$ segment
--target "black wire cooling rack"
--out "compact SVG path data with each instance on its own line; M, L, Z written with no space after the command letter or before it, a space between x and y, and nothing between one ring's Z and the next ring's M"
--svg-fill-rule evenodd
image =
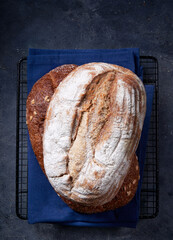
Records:
M145 84L151 84L155 86L155 92L153 101L151 121L150 124L145 163L141 193L140 214L140 219L149 218L153 218L157 216L159 209L159 199L158 164L158 63L156 58L149 56L140 56L140 62L143 67L143 76ZM28 186L27 169L28 171L27 150L27 138L26 113L27 86L27 58L24 58L19 61L18 66L18 87L17 110L17 121L16 144L16 213L19 218L27 220L27 208Z

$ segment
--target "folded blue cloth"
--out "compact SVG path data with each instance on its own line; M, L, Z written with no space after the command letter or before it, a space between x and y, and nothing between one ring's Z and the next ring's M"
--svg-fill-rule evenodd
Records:
M149 125L152 108L152 102L153 98L154 86L145 86L147 95L147 111L140 143L137 151L140 167L140 173L141 177L136 194L132 201L125 206L115 210L102 213L88 215L75 212L64 203L55 192L54 190L40 168L35 156L28 136L28 223L47 222L54 222L62 224L77 226L101 226L135 227L139 218L140 204L140 194L144 164L147 139ZM33 85L39 78L52 69L60 65L73 63L79 65L90 62L105 62L119 65L128 68L134 72L140 77L142 78L142 69L139 63L139 49L104 50L50 50L30 49L28 58L27 59L27 75L28 93L30 92Z

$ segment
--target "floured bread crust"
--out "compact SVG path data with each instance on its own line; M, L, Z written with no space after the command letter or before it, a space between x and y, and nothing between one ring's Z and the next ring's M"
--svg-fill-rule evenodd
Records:
M131 167L136 160L135 152L139 142L146 110L146 96L143 84L139 78L129 70L115 65L103 63L90 63L81 66L72 71L60 84L53 96L47 110L46 118L44 124L43 146L44 156L44 166L46 174L51 184L57 193L69 204L84 206L89 209L86 212L90 213L100 206L104 206L108 203L114 202L117 195L121 192L121 188L127 177ZM136 185L138 181L136 179L133 190L136 189ZM130 191L129 197L133 195Z
M34 152L42 170L44 171L43 156L42 138L44 130L44 122L47 109L52 96L55 90L58 86L61 81L73 70L77 67L77 65L71 64L68 64L57 67L46 74L37 81L32 88L32 89L28 96L26 104L26 121L28 128L30 139L32 146Z
M69 205L72 209L78 212L83 213L89 214L102 212L115 209L123 206L130 202L133 198L136 192L138 184L140 178L139 171L139 167L138 160L136 155L134 155L131 163L129 171L127 175L124 180L123 184L120 189L118 193L116 195L111 201L104 204L105 205L100 205L96 207L92 206L87 206L84 204L78 203L68 199L62 196L60 196L65 203Z

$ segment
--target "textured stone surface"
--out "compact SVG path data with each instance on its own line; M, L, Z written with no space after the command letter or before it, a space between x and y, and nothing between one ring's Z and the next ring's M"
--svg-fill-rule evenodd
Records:
M48 0L38 1L21 0L17 1L3 0L0 3L0 33L1 31L0 46L1 51L0 58L0 160L0 239L11 240L64 239L148 239L173 239L173 188L172 184L173 154L172 150L173 142L173 126L172 122L173 114L173 110L172 106L173 102L172 94L173 90L172 78L173 74L173 17L172 12L173 6L173 2L168 0L164 1L119 1L109 1L103 0L93 1L89 0L75 1L71 0L47 1ZM157 57L159 64L160 92L159 108L160 110L159 124L160 128L159 138L160 144L159 158L160 164L160 212L157 218L149 220L140 220L136 229L118 228L86 228L64 227L53 224L40 224L30 225L25 221L18 219L15 214L15 160L16 112L16 87L17 71L16 66L17 62L22 56L26 56L29 47L37 48L62 49L72 48L76 49L81 48L89 48L93 49L97 48L114 48L137 47L141 48L141 55L151 55Z

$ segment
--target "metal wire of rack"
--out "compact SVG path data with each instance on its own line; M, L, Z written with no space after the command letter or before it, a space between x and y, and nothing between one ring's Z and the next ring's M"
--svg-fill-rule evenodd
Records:
M150 121L150 125L147 144L146 156L142 183L140 209L140 218L153 218L157 216L159 211L159 178L158 145L158 86L159 88L158 81L158 63L156 58L144 56L140 58L140 62L143 67L143 78L145 84L154 84L155 90L153 101L152 112Z
M140 56L140 62L143 67L143 74L144 84L153 84L155 87L155 92L153 101L152 112L149 131L147 146L145 163L141 193L140 212L140 219L152 218L156 217L159 211L159 183L158 176L159 172L158 159L158 63L156 58L149 56ZM28 168L27 151L27 142L28 134L27 136L26 115L27 84L27 58L25 57L20 60L18 64L18 84L17 88L18 94L17 102L16 135L16 213L18 217L22 219L27 220L27 208L28 186L28 179L27 172Z
M23 219L27 219L27 208L28 186L28 179L27 172L28 168L27 153L27 135L26 114L26 110L27 88L27 58L24 58L19 61L18 66L18 84L17 89L18 87L17 109L17 113L16 126L17 126L16 133L16 213L19 218Z

